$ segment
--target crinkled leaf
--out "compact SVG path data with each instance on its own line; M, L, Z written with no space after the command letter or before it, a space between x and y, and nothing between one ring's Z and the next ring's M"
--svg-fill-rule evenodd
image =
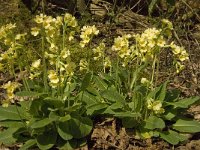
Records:
M169 90L166 92L165 101L168 102L172 102L176 100L179 96L180 94L180 90L176 89L171 89L173 90Z
M167 86L168 82L167 80L165 83L161 85L160 89L156 95L159 95L155 97L157 98L156 99L162 102L163 101L164 101L166 94L167 90Z
M200 123L197 121L193 120L189 121L190 120L184 120L180 119L174 124L173 125L173 129L177 130L181 132L186 132L191 133L200 132Z
M101 90L106 90L108 87L107 83L101 78L97 76L94 76L94 82L97 88Z
M187 137L176 132L171 130L165 132L161 132L159 133L161 138L168 142L169 143L173 145L176 145L180 142L187 140Z
M48 97L44 99L44 103L48 104L48 105L56 108L60 108L64 106L64 104L61 99L57 99L52 97Z
M30 91L19 91L21 92L16 92L16 96L25 97L33 97L40 96L45 94L47 93L41 93Z
M192 97L180 100L176 102L168 102L167 104L173 105L175 108L187 108L193 104L200 100L200 97L198 96L194 97Z
M87 90L86 89L89 85L92 78L92 73L90 72L86 74L82 82L81 86L81 90L83 91Z
M100 111L108 107L108 104L104 103L98 103L91 105L87 107L87 113L86 111L87 115L93 115L95 112L95 114Z
M72 120L72 125L74 124L75 126L73 127L72 134L74 138L78 138L76 139L82 138L86 136L91 132L93 125L92 121L90 121L92 120L86 117L76 117L72 119L73 121Z
M58 132L61 137L66 140L71 140L69 139L75 138L79 139L84 137L90 133L92 129L93 123L92 125L92 121L89 118L77 116L76 114L76 116L65 122L60 122L59 125L58 130L59 128Z
M144 128L154 130L152 129L160 128L158 129L163 129L165 127L165 123L162 119L155 116L150 116L146 121L145 119L145 124Z
M123 104L119 102L115 102L117 103L113 103L112 105L108 106L113 110L121 108L123 108Z
M64 116L59 118L60 123L61 122L65 122L71 119L71 116L69 114Z
M165 113L164 118L167 120L171 120L176 117L177 113L177 110L172 110L170 111Z
M58 129L57 127L58 133L64 140L69 140L73 138L73 136L71 135L69 122L67 121L65 122L60 122L58 125Z
M133 128L137 126L138 126L138 120L137 122L136 118L132 117L122 117L124 118L120 118L122 119L122 123L123 127L128 128Z
M64 142L60 144L59 149L60 150L73 150L81 147L85 145L87 141L85 140L87 139L84 138L80 139L73 139L66 141L64 141Z
M51 131L47 132L43 132L42 134L38 135L36 139L37 139L37 144L40 149L45 150L52 148L55 144L56 143L57 135L55 131Z
M10 145L16 142L17 138L13 136L15 135L14 134L20 129L18 128L9 128L6 130L4 130L0 132L0 142L1 142L6 145Z
M0 121L0 126L5 127L18 128L24 127L24 126L23 122L19 121L13 121L7 120L9 121Z
M31 139L27 141L24 143L25 144L21 146L19 150L27 150L33 146L37 144L35 143L37 143L35 139Z
M141 117L141 114L139 113L130 112L126 111L127 112L116 112L114 115L114 116L119 118L130 117Z
M102 97L112 102L124 102L124 98L125 99L123 95L122 95L114 88L110 88L107 90L105 90L100 93Z
M97 103L99 101L97 97L85 91L85 92L82 93L84 94L80 94L80 99L84 102L89 105Z
M35 129L36 128L41 128L46 126L53 122L54 121L48 118L46 118L35 122L31 125L31 128Z
M18 120L25 119L27 118L26 113L27 115L26 110L24 110L21 108L17 106L1 107L0 105L0 121L5 120Z

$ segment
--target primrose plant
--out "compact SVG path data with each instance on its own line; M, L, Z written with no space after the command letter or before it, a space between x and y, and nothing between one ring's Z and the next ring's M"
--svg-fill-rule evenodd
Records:
M179 100L179 93L175 90L167 91L167 81L157 87L157 80L159 72L160 55L165 50L170 51L173 55L174 70L178 73L184 68L184 62L189 59L187 52L183 47L178 46L173 42L168 42L173 28L172 24L167 20L162 20L162 25L161 29L152 28L146 29L142 34L129 34L120 36L115 38L111 47L104 40L97 44L92 42L93 38L99 34L99 30L94 26L86 26L80 27L76 19L70 14L67 13L61 16L55 18L43 14L37 15L34 21L34 26L29 33L16 34L16 24L8 24L0 28L0 40L3 51L0 57L0 71L5 74L9 74L11 80L4 83L1 87L6 93L1 100L0 115L0 124L3 129L0 135L0 140L3 144L8 145L15 143L23 143L19 149L27 149L37 147L41 149L49 149L53 148L64 149L74 149L85 144L87 135L89 135L93 126L91 117L97 115L102 115L116 117L121 119L123 126L127 128L135 128L138 135L144 138L157 137L159 136L171 144L175 145L187 138L181 133L192 133L200 131L200 125L197 121L185 119L183 111L193 104L199 101L199 97L190 98ZM34 44L31 47L29 40ZM170 140L175 138L178 140Z

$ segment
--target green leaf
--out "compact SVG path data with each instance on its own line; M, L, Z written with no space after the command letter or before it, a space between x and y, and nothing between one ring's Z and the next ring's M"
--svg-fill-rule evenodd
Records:
M171 120L177 116L177 110L175 110L171 108L170 107L171 111L165 113L164 118L167 120Z
M122 117L124 118L120 118L122 119L122 123L123 127L128 128L136 128L134 127L138 126L138 122L136 118L132 117Z
M74 116L69 120L65 122L60 122L58 128L58 132L61 137L66 140L71 140L69 139L75 138L79 139L84 137L90 133L92 129L93 123L92 125L92 121L88 118L86 117L82 117L80 116L76 115Z
M126 111L128 112L117 112L113 115L116 117L120 118L129 117L133 117L133 118L137 117L141 117L141 114L140 113L136 113L130 112Z
M109 108L113 110L123 108L123 104L119 102L115 102L117 103L114 103L108 107L111 107Z
M19 150L27 150L33 146L36 145L36 140L35 139L31 139L27 141L24 143L25 144L21 146Z
M164 101L166 94L167 90L167 86L168 82L167 80L165 83L161 85L159 92L157 93L158 95L156 99L162 102Z
M123 96L120 94L119 93L115 88L110 88L107 90L105 90L100 93L102 97L112 102L123 102L121 103L125 102L124 98L125 100L124 96Z
M86 74L82 82L81 87L81 91L85 91L86 89L89 85L92 78L92 73L90 72Z
M176 100L179 96L180 94L180 90L176 89L171 89L173 90L170 90L166 92L165 101L168 102L172 102Z
M77 116L73 118L72 125L76 125L74 126L73 127L72 133L73 137L78 139L82 138L86 136L91 132L93 125L92 121L90 121L92 120L86 117L81 117Z
M61 137L62 138L65 140L69 140L73 138L73 136L71 135L69 122L68 121L64 122L60 122L58 125L58 129L57 127L58 133Z
M145 119L145 124L144 128L154 130L152 129L160 128L158 129L163 129L165 127L165 123L162 119L155 116L150 116L146 121Z
M35 122L31 125L31 128L35 129L36 128L41 128L46 126L53 122L54 121L48 118L46 118Z
M200 97L198 96L194 97L192 97L180 100L177 102L167 102L167 104L172 105L176 108L187 108L193 104L200 100Z
M107 83L104 81L102 81L104 80L97 76L94 76L94 81L97 88L101 90L106 90L108 87Z
M16 96L25 97L25 96L28 97L35 97L40 96L45 94L47 93L41 93L30 91L19 91L21 92L16 92Z
M63 116L65 117L60 117L59 121L61 122L65 122L71 119L71 117L68 113L68 115Z
M176 1L177 0L167 0L167 3L171 5L172 6L174 6Z
M156 5L158 0L151 0L151 2L148 7L148 11L149 15L151 15Z
M52 148L56 142L57 136L56 132L54 131L47 131L49 132L44 132L41 134L37 136L37 144L40 149L45 150Z
M84 91L81 95L80 93L80 99L88 105L94 104L98 102L99 102L99 101L96 96L93 95L85 91L85 93Z
M83 139L73 139L66 141L61 141L59 147L58 146L59 150L73 150L81 147L85 145L87 142L85 138L81 138Z
M91 115L95 114L101 110L102 110L108 107L108 104L104 103L98 103L90 105L87 107L87 113L86 111L87 115Z
M11 106L4 108L6 107L1 107L0 105L0 121L5 120L17 120L26 119L26 115L25 117L26 113L25 110L24 110L17 106Z
M0 142L1 142L6 145L10 145L15 143L17 139L18 138L14 137L14 134L20 129L18 128L7 128L9 129L0 132Z
M198 121L192 120L193 121L178 119L180 120L176 120L178 121L173 125L173 129L177 130L181 132L185 132L192 133L200 132L200 123Z
M176 145L180 142L187 140L187 137L176 132L171 130L165 132L161 132L159 133L161 138L168 142L169 143L173 145Z
M24 124L20 121L13 121L7 120L9 121L0 121L0 126L5 127L18 128L24 127Z
M53 107L56 108L60 108L64 106L64 102L63 104L62 100L51 97L48 97L44 99L44 103L48 104L48 105Z
M58 121L60 117L60 115L58 115L55 111L54 113L53 111L49 113L49 119L51 119L53 121Z

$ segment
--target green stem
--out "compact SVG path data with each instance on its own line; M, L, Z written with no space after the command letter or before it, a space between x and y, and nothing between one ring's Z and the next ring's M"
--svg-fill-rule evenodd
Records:
M154 58L152 66L152 74L150 83L151 89L153 89L153 85L155 73L155 70L157 58L155 55Z
M118 87L118 79L119 65L119 57L117 55L117 63L116 67L115 80L115 87Z
M45 50L44 43L45 45L44 37L42 37L42 56L43 70L44 71L43 74L43 79L45 90L46 93L48 89L47 75L47 70L45 56Z
M136 68L136 69L134 72L132 69L132 80L130 86L130 91L132 91L134 85L137 78L138 71L138 67L140 67L139 64L139 59L137 59Z

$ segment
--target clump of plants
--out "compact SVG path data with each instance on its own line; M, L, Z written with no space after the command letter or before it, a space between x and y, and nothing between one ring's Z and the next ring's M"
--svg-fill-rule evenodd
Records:
M171 90L167 90L167 84L171 81L166 81L157 87L157 79L159 72L160 54L166 50L173 54L173 65L172 69L178 73L184 69L184 62L189 59L188 54L184 48L177 45L170 39L173 28L172 23L167 20L162 20L162 25L160 29L152 28L146 29L142 34L130 34L119 36L113 40L113 44L110 48L105 39L97 43L93 42L100 32L95 26L86 26L80 27L76 19L70 14L67 13L61 16L55 18L43 14L37 15L35 19L35 27L31 28L29 33L15 34L16 24L9 24L5 25L0 28L0 39L3 51L0 56L0 71L3 73L8 73L14 78L1 86L6 93L1 101L0 114L0 124L2 128L0 135L0 140L3 144L8 145L15 143L21 143L20 150L27 149L34 147L38 147L42 149L58 148L59 149L73 149L87 143L86 139L92 130L93 126L91 118L97 115L102 115L115 117L121 119L122 123L125 128L134 128L139 137L144 138L159 137L174 145L187 139L186 133L194 133L200 131L200 123L185 117L184 112L193 104L199 102L199 97L192 97L183 99L179 98L179 93L177 89ZM34 41L36 46L31 48L27 46L27 40L31 37Z

